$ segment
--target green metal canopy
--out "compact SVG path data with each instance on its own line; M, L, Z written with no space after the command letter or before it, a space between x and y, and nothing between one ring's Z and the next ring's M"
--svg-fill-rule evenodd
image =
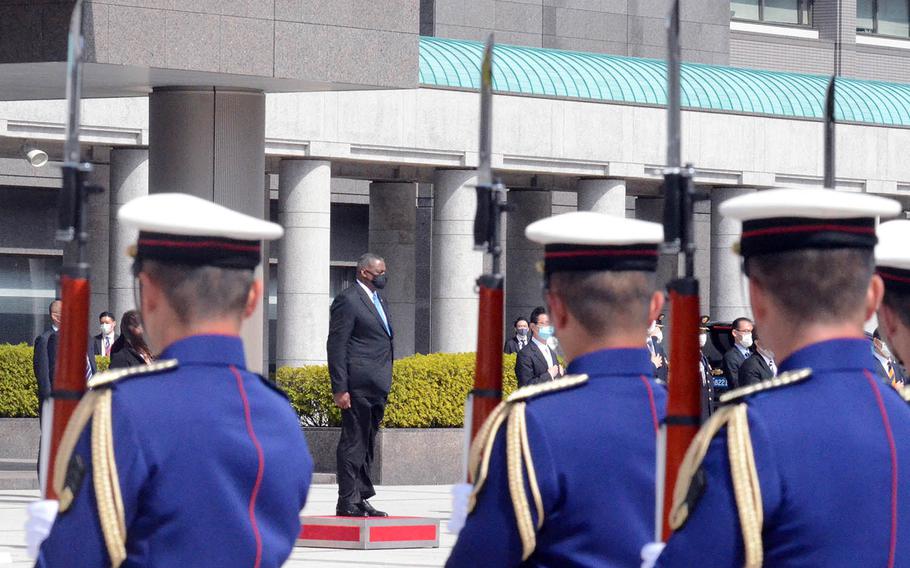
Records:
M645 105L666 105L666 81L665 62L660 60L497 44L494 59L494 88L496 92ZM681 80L683 107L691 109L814 119L822 119L824 95L829 76L767 71L714 65L683 63ZM894 126L910 126L910 85L843 78L837 78L836 117L838 121ZM478 90L483 43L431 37L421 37L419 53L419 82L422 86Z

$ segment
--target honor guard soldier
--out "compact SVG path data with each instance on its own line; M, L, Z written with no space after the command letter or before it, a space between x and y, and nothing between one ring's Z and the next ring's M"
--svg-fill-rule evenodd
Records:
M298 419L284 394L266 379L246 369L243 344L239 336L241 322L252 314L262 298L262 282L253 275L261 260L261 241L280 238L283 228L186 194L157 194L133 200L122 207L117 215L121 225L139 230L133 269L138 281L138 300L149 345L161 357L150 365L96 374L67 428L58 456L60 478L52 480L60 497L58 515L40 550L38 566L280 566L288 557L300 531L299 514L305 503L313 466Z
M881 224L877 231L879 242L875 250L877 274L882 278L885 288L884 298L878 313L878 329L900 364L907 365L910 360L910 220L896 220ZM910 386L904 385L902 391L906 399L910 400Z
M815 566L838 567L909 565L910 559L910 492L903 489L898 465L910 463L910 409L897 393L875 377L874 361L862 327L880 305L883 289L882 279L873 274L876 218L895 216L901 209L897 202L879 197L828 190L779 189L759 192L726 201L719 210L725 217L743 221L739 248L748 280L752 310L765 342L780 358L778 377L725 393L721 406L696 436L680 469L669 521L674 531L656 564L663 567Z
M525 231L528 239L544 245L545 299L569 364L567 377L517 390L492 413L473 443L469 464L474 486L469 502L470 512L446 566L452 567L503 566L630 566L638 563L639 549L654 533L656 434L666 403L666 391L654 382L649 353L642 340L649 325L660 313L664 296L655 287L658 246L663 240L662 225L587 212L558 215L532 223Z

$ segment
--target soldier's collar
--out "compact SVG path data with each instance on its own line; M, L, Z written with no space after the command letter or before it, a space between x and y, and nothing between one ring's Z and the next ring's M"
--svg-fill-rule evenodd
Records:
M778 368L780 373L806 368L811 368L814 374L825 370L840 370L870 368L874 361L869 341L864 338L837 338L811 344L796 351L780 362Z
M198 335L186 337L173 343L163 351L160 358L165 359L178 359L182 368L189 365L233 365L241 369L246 368L242 339L238 336L220 335L211 335Z
M569 365L567 370L568 374L587 374L593 376L608 374L613 375L643 375L650 377L653 373L653 367L650 362L648 349L643 345L639 347L604 349L591 352L575 358Z

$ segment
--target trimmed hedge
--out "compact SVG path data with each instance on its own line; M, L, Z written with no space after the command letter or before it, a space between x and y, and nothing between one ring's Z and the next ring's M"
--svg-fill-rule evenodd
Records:
M37 382L33 368L33 347L23 343L18 345L0 344L0 417L37 417L38 413ZM109 364L109 357L96 357L97 369L101 371L106 370Z
M475 359L474 353L415 355L394 362L392 387L382 426L419 428L438 427L460 427L463 423L464 404L467 394L473 386ZM334 405L327 365L296 368L283 367L277 370L277 382L288 394L304 426L340 426L340 410ZM37 417L37 382L32 368L33 348L25 343L17 345L0 344L0 417ZM510 393L517 387L514 373L515 355L503 355L504 393ZM98 371L108 369L109 358L96 356Z
M467 395L473 386L476 356L472 353L456 354L439 354L416 355L394 361L392 386L382 425L386 427L415 428L442 427L459 427L463 425L464 403ZM334 405L327 366L310 366L299 368L281 367L277 373L277 382L288 394L304 426L339 426L341 421L339 409ZM515 355L503 355L504 393L510 393L517 387L514 371Z

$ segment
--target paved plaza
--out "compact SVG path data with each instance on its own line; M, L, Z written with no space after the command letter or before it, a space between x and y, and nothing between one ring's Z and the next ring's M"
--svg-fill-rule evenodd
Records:
M328 568L344 566L373 567L384 566L426 568L443 566L456 537L445 532L445 524L451 511L450 496L450 486L389 486L377 488L377 497L371 500L376 507L396 515L421 516L442 519L440 549L386 550L337 550L310 548L296 548L289 561L284 565L289 568L302 567ZM0 568L23 568L31 565L26 556L24 532L23 528L26 516L25 509L28 503L38 498L38 491L10 490L0 490ZM304 514L321 515L333 514L337 495L336 485L313 485Z

